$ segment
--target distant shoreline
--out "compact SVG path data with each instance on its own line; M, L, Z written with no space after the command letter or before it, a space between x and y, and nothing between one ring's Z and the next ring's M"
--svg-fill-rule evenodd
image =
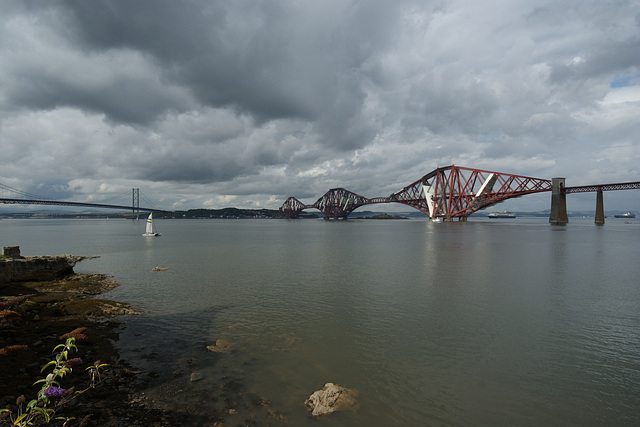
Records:
M286 219L284 215L280 210L268 209L254 209L225 208L221 209L195 209L162 213L154 213L154 219ZM147 216L148 212L141 210L132 217L132 212L83 212L79 213L49 212L14 212L0 213L0 219L137 219L141 219ZM357 219L370 218L374 219L427 218L427 215L418 210L405 212L363 211L354 211L348 219ZM513 211L518 217L549 217L549 210L528 212L522 211ZM313 211L309 212L303 211L297 219L317 219L322 218L322 213ZM595 211L574 211L568 213L568 217L595 217ZM486 217L493 210L484 210L471 214L470 218ZM606 212L605 216L613 218L616 214L622 214L628 211L613 210ZM638 216L640 212L630 211Z

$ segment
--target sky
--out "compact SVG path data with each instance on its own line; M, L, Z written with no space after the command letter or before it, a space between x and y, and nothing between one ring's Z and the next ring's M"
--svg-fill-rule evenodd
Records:
M565 177L567 186L640 181L640 2L619 0L436 0L225 0L29 1L0 0L0 183L44 197L81 202L104 201L137 188L157 207L173 210L229 207L278 209L290 195L309 205L331 188L343 187L366 197L388 196L438 167L453 165L541 178ZM639 190L605 192L605 209L640 210ZM550 194L521 197L503 204L507 209L542 210L550 207ZM596 194L568 195L568 209L594 209Z

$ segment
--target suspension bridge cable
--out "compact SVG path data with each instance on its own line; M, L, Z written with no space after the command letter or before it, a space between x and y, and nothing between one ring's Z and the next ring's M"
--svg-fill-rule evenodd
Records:
M119 201L125 200L130 201L131 199L131 193L130 191L126 191L122 193L105 199L100 201L96 201L95 203L100 204L106 204L106 202L110 202L116 200L121 200ZM121 202L121 204L126 204L123 202Z
M6 190L10 192L16 193L20 195L31 199L44 200L53 200L53 199L46 197L41 196L26 192L0 183L0 188Z
M161 208L151 201L150 199L146 197L142 191L140 191L140 195L141 199L142 199L153 208L160 210L162 210L162 208Z

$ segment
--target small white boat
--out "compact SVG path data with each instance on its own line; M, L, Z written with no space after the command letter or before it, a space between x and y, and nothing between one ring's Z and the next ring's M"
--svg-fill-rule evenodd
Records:
M438 217L435 217L431 219L431 222L437 223L441 223L442 222L442 218Z
M150 213L147 219L146 226L146 230L144 234L142 234L142 236L147 237L154 237L159 236L162 234L156 232L153 224L152 213Z

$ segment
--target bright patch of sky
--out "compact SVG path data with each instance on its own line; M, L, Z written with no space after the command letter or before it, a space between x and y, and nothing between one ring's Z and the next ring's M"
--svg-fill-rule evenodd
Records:
M613 88L624 87L632 86L640 84L640 74L636 74L638 75L631 76L627 76L620 78L617 79L611 82L610 86Z

